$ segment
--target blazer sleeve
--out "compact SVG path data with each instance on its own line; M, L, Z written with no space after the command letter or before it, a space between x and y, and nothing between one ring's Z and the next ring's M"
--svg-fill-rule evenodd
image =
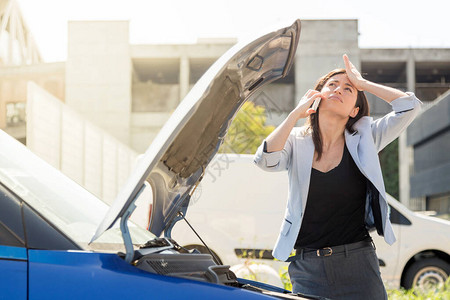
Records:
M283 171L288 169L291 163L291 159L292 155L294 141L296 132L296 128L294 128L289 135L284 147L282 150L271 152L267 152L266 145L266 140L264 140L257 150L254 156L254 162L257 166L266 171L276 172L277 171Z
M399 136L415 118L419 113L421 109L422 103L413 93L407 92L408 96L397 98L390 103L393 109L393 111L381 118L374 121L371 125L372 134L377 151L380 151Z

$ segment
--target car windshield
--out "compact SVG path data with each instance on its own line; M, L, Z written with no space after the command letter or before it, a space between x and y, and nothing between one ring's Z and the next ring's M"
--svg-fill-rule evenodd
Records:
M83 248L89 250L99 250L116 251L123 250L123 242L120 229L116 226L107 231L95 242L88 246L88 244L109 208L108 205L38 157L23 145L2 131L0 133L0 182L37 211L55 226ZM155 237L151 233L129 222L130 231L134 244L142 244Z

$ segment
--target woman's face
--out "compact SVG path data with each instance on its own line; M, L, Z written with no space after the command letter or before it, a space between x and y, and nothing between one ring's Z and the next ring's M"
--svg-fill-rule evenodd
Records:
M320 104L320 111L323 112L329 111L334 113L345 118L349 117L354 117L357 115L359 108L355 108L355 106L358 94L358 90L353 86L345 73L335 75L328 80L322 88L321 93L323 95L322 100Z

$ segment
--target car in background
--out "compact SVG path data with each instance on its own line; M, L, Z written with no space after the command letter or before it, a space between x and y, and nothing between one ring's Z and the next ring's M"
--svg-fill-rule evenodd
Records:
M227 265L223 265L211 255L181 247L170 235L175 224L186 216L191 197L203 176L207 166L217 151L236 112L247 99L262 86L286 75L293 62L300 34L300 21L296 20L292 25L276 29L250 40L239 43L220 58L197 83L177 108L138 163L113 204L109 206L45 162L4 132L0 130L0 299L248 299L321 299L313 296L295 295L283 289L236 277ZM129 222L139 195L150 188L153 199L151 209L146 215L150 215L148 231Z
M257 272L261 273L260 278L274 284L281 284L278 274L288 263L274 261L271 252L279 232L280 223L283 219L287 199L288 187L287 172L263 172L253 164L253 155L237 154L218 154L210 164L205 177L194 196L189 209L189 221L200 234L205 242L222 262L238 266L233 269L257 278ZM388 194L388 203L391 210L390 219L398 241L390 246L375 232L370 233L375 243L383 280L388 288L410 288L414 286L429 289L445 282L450 273L450 222L440 219L419 214L411 211ZM179 226L172 235L181 243L189 248L206 249L186 227ZM272 268L262 267L262 263Z

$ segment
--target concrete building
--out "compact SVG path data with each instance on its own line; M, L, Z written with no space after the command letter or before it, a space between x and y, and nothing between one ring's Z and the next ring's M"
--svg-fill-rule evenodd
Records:
M23 105L26 101L25 84L29 81L33 81L95 125L107 131L118 140L138 153L144 151L181 100L212 63L237 42L232 39L216 39L200 40L195 44L171 45L129 45L129 21L75 21L68 24L68 56L66 62L47 64L38 59L15 62L1 58L0 75L0 127L25 142L24 118ZM264 88L249 100L265 106L268 114L268 123L278 125L293 108L307 89L312 88L318 78L331 69L343 67L342 54L347 53L366 78L373 81L415 92L420 99L430 103L450 89L450 49L361 49L358 44L358 20L304 20L296 60L288 76ZM408 203L411 190L409 176L415 144L406 145L406 134L400 138L400 200L415 209L422 206ZM371 115L378 117L391 110L389 105L372 95L368 95L371 106ZM1 32L9 31L5 26Z
M442 214L450 215L450 106L450 90L436 100L423 112L407 130L407 141L409 146L413 147L414 160L410 180L410 193L411 201L416 202L421 209L426 210L436 211Z
M64 63L48 64L43 64L42 58L17 4L16 1L10 0L8 1L0 0L0 128L25 143L25 118L26 86L28 81L33 81L49 90L58 97L63 98L64 94L63 90L64 84Z

